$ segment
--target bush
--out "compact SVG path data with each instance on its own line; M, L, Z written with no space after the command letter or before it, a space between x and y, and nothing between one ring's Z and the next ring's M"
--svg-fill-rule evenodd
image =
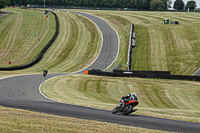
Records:
M195 10L197 11L195 12L200 12L200 8L199 8Z

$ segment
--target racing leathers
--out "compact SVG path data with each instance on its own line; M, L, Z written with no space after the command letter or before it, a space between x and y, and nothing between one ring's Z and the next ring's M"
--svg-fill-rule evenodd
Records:
M137 96L132 94L131 94L124 96L120 99L122 99L121 108L124 108L125 104L126 103L130 101L130 100L134 100L138 101Z

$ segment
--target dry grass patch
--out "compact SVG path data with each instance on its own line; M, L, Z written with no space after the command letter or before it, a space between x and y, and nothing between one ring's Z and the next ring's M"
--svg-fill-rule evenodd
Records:
M5 132L3 133L10 132L33 132L31 133L37 132L46 133L46 132L50 133L61 132L76 132L87 133L91 132L104 133L115 133L128 132L126 133L136 132L140 133L141 132L147 133L162 132L164 131L152 130L141 128L131 127L114 124L112 124L104 122L100 122L89 120L84 120L75 118L63 117L34 112L17 109L6 108L4 107L0 107L0 132Z

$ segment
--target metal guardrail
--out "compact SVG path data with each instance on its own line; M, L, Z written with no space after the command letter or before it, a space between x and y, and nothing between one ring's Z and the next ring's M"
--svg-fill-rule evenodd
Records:
M127 69L129 72L132 68L132 49L136 47L136 33L134 31L134 24L131 25L130 38L129 45L128 54Z
M113 72L114 70L118 70L122 65L122 63L121 63L116 67L115 67L111 70L108 72Z

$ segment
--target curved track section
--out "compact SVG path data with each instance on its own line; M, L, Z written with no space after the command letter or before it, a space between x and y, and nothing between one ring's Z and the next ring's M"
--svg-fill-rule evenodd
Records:
M42 82L50 78L61 75L66 75L64 74L48 74L47 77L43 77L42 74L37 74L31 75L18 76L4 79L0 80L0 104L1 106L18 108L47 113L63 116L66 116L87 119L92 120L96 120L104 122L108 122L132 126L142 127L146 128L162 130L168 131L185 132L191 133L192 132L200 132L200 123L194 123L179 121L150 117L138 115L134 115L132 114L127 116L119 115L112 115L111 111L92 108L56 102L51 100L47 99L41 95L38 88ZM111 38L107 36L109 38L103 38L102 50L98 57L96 61L100 60L107 61L108 56L112 56L108 50L112 50L111 45L116 42L117 38ZM89 17L96 19L100 24L99 24L94 21L98 26L101 30L100 25L105 26L105 21L102 20L93 16L89 15ZM89 66L88 68L96 68L94 64ZM113 28L105 28L105 31ZM116 39L114 42L108 40ZM109 35L111 31L107 31ZM106 66L102 66L101 70L103 68ZM104 34L103 30L101 34Z
M78 12L71 12L85 17L87 18L96 24L100 31L101 31L103 39L102 40L102 45L100 53L96 60L88 67L85 69L97 69L104 70L108 68L114 61L118 55L119 49L119 39L118 35L114 29L105 21L95 16L89 14Z

